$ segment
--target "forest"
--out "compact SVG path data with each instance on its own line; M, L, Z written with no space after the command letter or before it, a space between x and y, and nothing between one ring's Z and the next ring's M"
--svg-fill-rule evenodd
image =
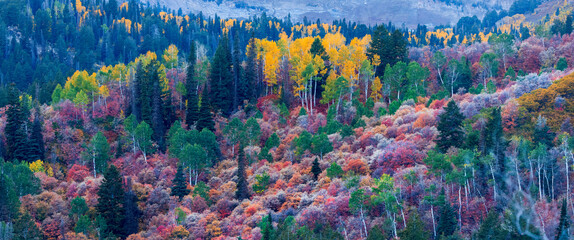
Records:
M483 19L464 17L454 26L405 28L389 23L373 26L343 20L326 23L314 19L297 23L264 15L242 20L189 14L131 1L5 0L0 8L0 51L0 240L44 239L57 240L109 239L408 239L572 239L573 190L570 185L574 161L574 63L573 5L566 0L539 21L529 20L542 2L519 0L507 11L490 11Z

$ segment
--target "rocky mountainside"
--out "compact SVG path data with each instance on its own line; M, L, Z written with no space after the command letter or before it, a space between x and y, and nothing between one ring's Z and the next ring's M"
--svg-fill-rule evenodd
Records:
M163 5L175 10L181 9L185 12L190 11L196 13L201 11L207 15L216 15L226 18L244 18L265 12L269 15L282 18L290 14L294 21L301 21L305 16L310 20L320 19L324 22L330 22L336 19L345 19L368 24L373 24L392 21L394 23L409 26L415 26L421 22L431 26L443 24L454 24L460 17L476 15L480 18L489 10L493 9L500 10L509 8L514 0L470 0L466 1L448 0L292 0L288 1L282 0L221 0L215 1L193 0L142 0L150 3Z

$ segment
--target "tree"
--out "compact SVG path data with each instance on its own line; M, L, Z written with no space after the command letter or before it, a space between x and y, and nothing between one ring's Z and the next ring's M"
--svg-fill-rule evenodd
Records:
M314 179L317 180L319 175L320 175L322 171L321 169L317 158L315 158L312 165L311 171L313 174Z
M351 196L349 200L349 208L353 211L358 213L363 225L363 228L365 235L368 235L366 226L365 217L365 213L367 205L368 196L365 195L364 189L359 189L350 194L352 195Z
M249 146L254 146L255 144L259 144L260 137L261 133L261 129L259 124L255 118L251 116L246 122L244 126L245 137L248 142Z
M214 130L215 132L215 124L212 116L211 109L207 101L207 99L203 98L200 106L199 115L196 126L197 131L201 131L204 129L208 129L213 132Z
M24 114L23 107L19 98L19 93L14 84L11 84L8 91L8 100L7 102L9 106L6 111L6 126L4 132L6 139L6 149L7 147L6 158L9 160L15 160L15 155L20 155L17 152L19 147L19 143L21 143L28 138L23 130L22 132L22 126L24 122L27 117ZM19 160L25 160L24 158Z
M137 143L138 147L142 152L144 156L144 160L147 162L147 154L151 152L152 150L152 146L151 137L153 133L153 131L148 124L144 121L143 121L139 124L138 124L134 132L135 139Z
M108 142L106 138L100 130L92 139L90 146L92 154L92 161L94 172L94 177L96 177L96 169L100 169L100 171L107 168L107 163L110 158L110 147Z
M474 234L474 238L478 240L504 239L507 234L501 227L500 224L499 216L496 210L492 209L487 215L486 219L484 219L476 233Z
M457 229L457 224L456 213L449 202L445 200L445 203L442 208L441 214L439 218L437 231L437 235L443 237L447 237L453 235Z
M233 118L226 126L224 129L224 133L227 137L228 141L232 146L232 155L236 154L235 153L235 146L243 136L243 123L237 118Z
M178 164L177 169L176 175L172 181L173 186L171 190L171 196L175 196L179 197L180 202L182 198L190 193L190 191L187 187L187 183L185 178L183 174L183 169L182 164Z
M431 61L431 65L433 66L437 73L439 79L442 85L443 84L444 86L444 82L442 76L442 72L447 62L446 56L445 56L443 52L439 51L436 51L433 56L432 60Z
M136 131L135 131L138 125L138 123L135 115L134 114L130 114L125 120L124 118L124 125L123 123L124 129L130 136L132 141L133 151L134 155L136 152L137 142L135 136Z
M13 184L11 179L10 179L4 174L0 174L0 196L3 196L0 199L0 222L12 222L13 218L15 220L18 213L18 209L20 204L17 193L16 193L14 184ZM3 164L1 161L0 165Z
M306 150L310 150L312 145L312 136L309 132L304 130L294 141L297 155L301 155L305 153Z
M44 146L44 142L42 130L42 123L39 118L38 116L37 116L34 121L32 126L32 130L29 141L30 148L29 159L33 161L36 160L40 159L40 160L44 159L45 151Z
M220 110L225 114L229 113L232 109L233 99L233 94L231 90L233 88L232 63L231 53L229 47L229 41L226 35L220 40L211 64L210 77L210 84L211 88L209 97L211 103L215 110Z
M413 212L408 219L406 228L402 230L399 234L400 239L403 240L420 240L429 239L429 235L424 229L424 224L417 213Z
M118 237L123 237L124 235L123 228L125 212L124 203L125 192L123 188L123 178L120 174L119 170L113 165L109 165L111 166L105 171L103 180L98 191L98 203L95 208L105 221L109 232L110 233Z
M311 145L312 151L315 155L316 154L320 155L322 161L324 155L332 151L333 147L331 143L328 138L326 133L322 133L314 136L313 137L311 141Z
M196 185L197 183L197 179L199 174L199 170L209 165L207 155L206 157L206 152L200 145L187 143L183 148L180 154L179 158L182 163L184 167L188 169L189 183L191 185ZM192 178L195 178L194 184L192 182Z
M561 71L565 71L568 67L568 63L566 59L567 58L561 57L556 64L556 69Z
M344 173L344 172L340 165L339 166L336 162L332 162L329 168L327 168L327 176L330 178L338 177L343 175Z
M451 100L445 108L444 107L445 112L439 115L439 122L436 129L440 132L437 141L437 146L442 152L446 152L450 147L461 147L464 140L464 133L462 129L462 124L464 117L461 112L454 100Z
M560 221L558 226L556 230L556 235L555 239L558 240L565 240L570 239L570 219L568 215L567 204L565 200L563 200L562 203L560 214Z
M39 240L43 237L41 232L32 218L28 211L24 209L20 211L19 216L16 220L14 224L14 240Z
M195 43L196 42L192 41L190 48L189 58L188 58L186 85L186 102L187 100L186 122L189 127L196 123L199 119L199 111L198 96L197 91L198 85L197 81L195 77L195 68L197 59L196 54L196 50Z
M240 145L237 161L238 161L237 178L238 176L237 184L236 197L240 202L244 199L248 199L249 197L248 183L246 179L247 178L246 173L246 165L247 163L245 158L245 154L242 146Z

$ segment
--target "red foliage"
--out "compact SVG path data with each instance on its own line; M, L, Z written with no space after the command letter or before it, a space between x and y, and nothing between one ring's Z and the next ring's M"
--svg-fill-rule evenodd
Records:
M352 171L356 173L356 174L365 175L369 173L369 168L365 162L363 160L359 159L355 159L348 161L347 165L344 167L344 171Z
M89 170L86 166L77 164L74 164L68 171L67 177L67 181L73 180L74 181L78 182L82 182L86 177L91 175L90 171Z

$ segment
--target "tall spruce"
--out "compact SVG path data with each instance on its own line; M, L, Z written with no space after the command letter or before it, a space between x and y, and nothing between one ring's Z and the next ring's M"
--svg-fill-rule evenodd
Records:
M417 213L413 212L408 219L406 226L399 234L401 240L422 240L429 239L430 235L425 231L425 227L424 224Z
M187 182L183 172L183 169L182 164L178 164L176 175L172 181L173 186L171 190L171 196L175 196L179 197L180 202L182 200L184 196L188 195L190 193L190 189L187 189Z
M44 143L42 129L42 122L39 117L40 116L36 116L32 126L32 130L29 141L30 147L31 145L30 159L34 160L43 159L45 154Z
M462 129L462 124L464 117L456 103L452 99L445 108L444 107L445 112L439 115L439 122L437 128L439 132L438 138L436 142L438 147L440 151L444 153L451 147L455 147L460 148L464 141L464 133Z
M319 158L315 158L312 164L311 173L312 171L314 180L317 180L319 175L320 175L322 171L319 164L318 159Z
M442 208L441 215L440 214L437 230L437 235L440 236L446 237L450 236L454 234L457 228L457 224L456 213L449 202L447 201L446 200Z
M125 208L124 204L125 198L125 192L123 188L123 179L118 169L114 165L110 165L110 167L105 171L103 180L98 191L98 204L95 206L98 212L105 221L108 231L115 236L120 238L124 236L123 225L125 222Z
M201 105L199 111L199 117L197 123L196 130L201 131L205 128L206 128L213 132L215 131L215 124L212 116L211 109L207 100L208 99L202 98Z
M232 61L228 37L224 36L220 41L212 61L210 75L210 102L215 111L220 111L224 114L228 114L232 110L233 100L233 96L232 87L233 89Z
M24 115L21 102L19 98L19 92L16 88L14 84L11 84L8 91L8 102L7 100L9 106L6 111L7 120L4 132L6 139L6 145L7 149L6 154L6 159L13 160L22 155L21 152L23 148L22 143L26 143L27 135L22 126L24 122ZM25 160L24 158L19 160Z
M249 40L249 44L246 50L246 57L245 80L245 85L249 86L247 90L244 93L247 99L253 104L259 96L258 80L257 67L257 49L255 49L255 40L256 39L252 38Z
M248 183L246 179L246 166L247 162L245 156L244 150L242 145L240 145L238 152L238 157L237 159L238 163L237 176L238 178L237 183L236 198L240 201L244 199L248 199L250 196L249 197Z
M566 200L563 200L560 215L560 221L558 226L556 230L556 235L555 240L565 240L570 239L571 234L570 233L570 219L568 215L567 205Z
M128 190L125 195L124 205L125 213L125 221L123 226L124 234L127 236L137 233L139 229L139 220L142 215L142 211L139 208L137 202L138 198L129 185Z
M188 126L189 127L193 125L198 121L199 117L199 111L198 96L197 91L198 85L197 81L195 77L195 67L197 59L195 42L192 41L190 48L190 51L188 61L186 76L186 96L187 104L186 119L185 119Z

